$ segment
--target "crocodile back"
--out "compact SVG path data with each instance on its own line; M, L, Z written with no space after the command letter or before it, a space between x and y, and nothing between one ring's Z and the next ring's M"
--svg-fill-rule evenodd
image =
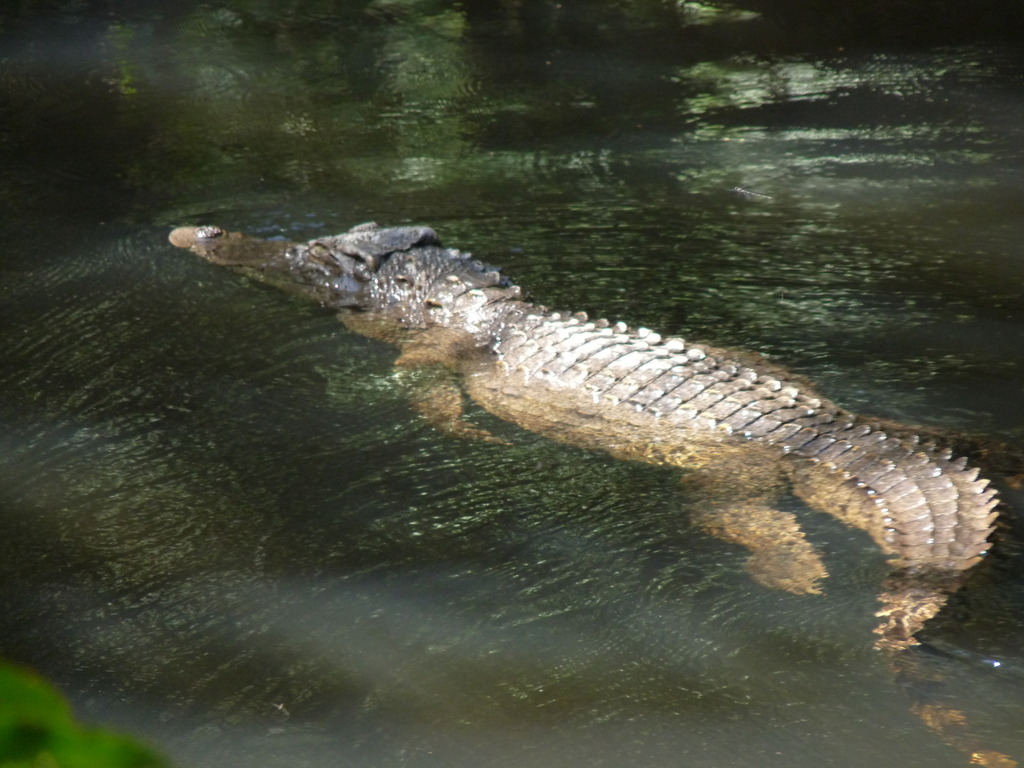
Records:
M911 435L891 434L878 425L845 411L786 376L776 365L710 347L602 321L590 322L585 316L526 311L513 323L507 323L492 345L507 390L539 387L561 392L562 401L583 416L601 416L607 430L621 430L620 440L669 441L657 454L672 462L672 443L752 442L773 447L794 469L799 494L816 506L870 533L884 550L905 562L955 570L968 569L987 548L995 517L996 497L975 469Z

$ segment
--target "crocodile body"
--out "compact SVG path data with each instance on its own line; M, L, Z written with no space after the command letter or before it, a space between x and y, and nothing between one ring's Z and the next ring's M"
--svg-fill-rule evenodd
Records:
M364 224L342 235L299 244L257 240L211 227L181 227L171 234L171 242L337 309L352 328L400 345L399 366L434 366L456 371L463 391L496 416L557 440L606 451L617 457L680 467L702 510L699 520L709 531L751 550L748 569L759 582L796 593L815 593L827 569L791 514L775 507L776 499L787 487L813 507L867 532L889 558L893 568L880 594L879 647L898 649L915 643L914 634L933 616L989 547L997 500L976 469L903 429L858 417L829 402L779 367L750 354L663 337L647 329L556 312L528 302L522 290L494 269L456 250L443 248L432 229L421 227L386 229ZM488 436L459 420L458 397L441 378L434 400L450 407L422 409L434 422L450 430Z

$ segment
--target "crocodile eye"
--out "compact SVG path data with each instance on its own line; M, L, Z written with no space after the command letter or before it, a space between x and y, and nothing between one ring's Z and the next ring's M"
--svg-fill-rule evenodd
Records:
M203 226L197 228L195 231L195 238L205 240L215 239L224 235L223 230L216 226Z

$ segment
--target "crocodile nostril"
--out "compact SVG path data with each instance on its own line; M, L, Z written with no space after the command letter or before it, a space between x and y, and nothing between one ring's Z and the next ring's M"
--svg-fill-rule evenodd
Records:
M214 226L207 226L195 227L187 226L177 228L172 231L169 236L169 240L173 245L183 248L188 248L196 244L201 241L207 241L216 239L224 235L224 231L218 227Z

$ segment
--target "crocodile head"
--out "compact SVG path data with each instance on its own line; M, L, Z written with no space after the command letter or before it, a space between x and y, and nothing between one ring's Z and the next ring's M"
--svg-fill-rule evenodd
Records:
M225 231L215 226L181 227L170 232L169 241L176 246L190 249L213 263L233 267L249 275L295 293L302 293L332 308L354 308L388 313L403 325L451 324L455 318L494 298L521 298L523 294L495 269L461 252L443 247L433 229L426 227L382 228L373 223L356 226L346 233L298 244L280 240L263 240Z
M425 227L382 229L375 224L366 224L354 228L343 235L324 238L300 244L279 240L265 240L207 225L180 227L170 232L169 239L174 246L189 249L213 263L234 268L250 276L295 293L301 293L329 306L363 308L367 301L366 289L391 253L420 246L438 244L436 233Z

